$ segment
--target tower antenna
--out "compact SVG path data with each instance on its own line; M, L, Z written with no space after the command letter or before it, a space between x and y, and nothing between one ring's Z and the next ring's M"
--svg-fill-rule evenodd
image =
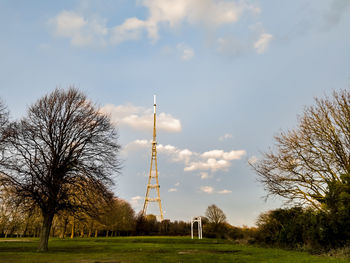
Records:
M156 137L156 95L154 95L154 112L153 117L154 121L153 130L153 136L152 147L151 162L149 175L147 187L145 200L142 212L142 215L145 216L149 202L158 202L160 213L160 218L162 222L164 218L161 203L160 194L159 187L160 189L158 177L157 158L157 153L156 144L157 146ZM151 190L155 190L156 192L156 197L154 198L150 198L149 195Z

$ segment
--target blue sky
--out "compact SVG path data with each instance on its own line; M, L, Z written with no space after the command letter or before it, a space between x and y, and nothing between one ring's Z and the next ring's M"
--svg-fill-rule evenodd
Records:
M194 216L203 215L207 206L215 204L224 210L230 223L237 225L253 225L260 212L281 206L282 200L270 199L265 203L263 187L248 164L248 160L260 159L260 153L273 145L273 136L282 130L295 127L297 118L305 106L313 104L314 98L330 94L332 90L350 88L350 4L349 0L292 1L174 0L36 1L0 0L0 96L8 106L14 119L24 116L28 106L57 87L65 88L71 85L78 87L109 114L118 127L122 147L123 171L116 178L115 194L131 202L137 212L142 208L150 162L153 94L157 94L159 159L159 174L161 196L166 218L188 220Z

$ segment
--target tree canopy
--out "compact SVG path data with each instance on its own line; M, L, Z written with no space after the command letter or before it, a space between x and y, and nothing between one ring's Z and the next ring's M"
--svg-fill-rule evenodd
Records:
M207 207L205 214L209 221L209 222L217 225L226 222L226 216L222 210L214 204Z
M109 192L105 188L113 184L112 175L119 171L118 153L120 148L117 142L117 133L110 121L109 117L100 113L98 108L81 92L74 88L66 90L58 89L40 99L30 107L26 117L15 123L9 128L11 136L5 150L6 162L1 163L0 168L2 186L10 189L19 200L31 201L40 208L43 218L43 223L39 250L47 250L48 237L54 215L63 210L72 210L84 207L87 201L93 202L91 198L91 191L98 192L102 195Z
M303 115L299 119L298 124L296 128L279 134L275 138L275 148L263 154L262 159L256 163L252 164L269 195L275 195L283 197L289 202L295 202L301 204L307 204L322 210L324 207L325 198L329 192L332 185L336 182L342 183L341 175L350 173L350 92L346 90L333 92L332 96L319 99L315 99L315 105L305 108Z

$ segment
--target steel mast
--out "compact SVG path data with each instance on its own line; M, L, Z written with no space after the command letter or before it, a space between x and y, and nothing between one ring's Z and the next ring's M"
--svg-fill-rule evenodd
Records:
M153 136L152 147L151 162L149 175L146 194L145 200L142 213L145 217L149 201L150 202L158 202L160 213L160 219L162 222L164 218L162 209L160 196L158 175L157 160L157 153L156 144L157 146L156 137L156 95L154 95L154 112L153 117L154 121L153 130ZM156 198L150 198L149 195L151 190L154 190L152 189L156 190Z

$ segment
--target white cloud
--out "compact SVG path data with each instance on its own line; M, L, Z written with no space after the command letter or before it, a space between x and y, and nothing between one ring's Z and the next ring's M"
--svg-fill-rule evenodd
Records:
M185 163L188 163L193 155L197 154L195 153L194 153L188 149L180 149L174 146L170 145L164 145L160 144L156 147L159 152L163 152L171 156L172 161L179 162L181 161Z
M213 194L214 192L214 188L210 186L203 186L199 188L201 189L200 190L205 193L209 194Z
M76 34L80 32L80 31L87 23L83 17L76 13L67 11L63 11L52 20L52 23L55 23L57 27L55 28L56 30L57 35L60 35L66 37L72 37L74 38Z
M141 148L149 147L150 148L152 141L153 140L136 140L129 143L124 147L124 151L130 151L137 150Z
M249 26L250 32L246 38L238 38L229 34L219 37L216 42L217 46L217 52L222 55L233 57L237 57L249 53L254 52L258 54L262 54L262 53L266 52L271 43L273 39L273 35L266 32L262 23L259 22Z
M210 177L206 171L215 172L219 170L227 171L231 165L231 161L240 159L246 154L246 150L233 150L229 152L226 152L222 150L213 150L202 153L194 152L188 149L180 149L172 145L166 145L160 144L156 146L159 153L163 153L169 156L171 161L176 162L182 162L185 164L184 171L188 172L197 170L202 171L200 174L202 179L206 179ZM150 147L152 141L146 140L136 140L124 146L126 151L133 150L146 147Z
M158 151L162 151L170 153L178 152L179 151L175 146L169 145L165 145L159 144L157 147Z
M112 27L111 34L111 43L114 44L118 44L125 41L132 40L137 40L141 38L142 34L142 30L145 26L145 22L136 18L128 18L128 19L124 21L124 23L120 25L113 28Z
M207 0L138 0L139 5L147 8L149 14L147 18L143 19L132 17L126 18L121 24L108 27L107 20L96 16L88 16L84 15L79 12L64 10L49 20L53 33L56 37L69 38L72 46L100 46L117 45L126 41L136 41L142 39L146 35L151 42L155 42L160 38L159 33L160 29L172 29L187 24L197 26L203 26L209 30L211 36L216 29L222 26L236 23L245 13L256 14L260 14L260 9L253 4L249 4L245 1ZM217 51L221 54L231 56L237 56L245 53L254 50L259 54L265 53L274 37L270 34L265 32L260 22L250 27L255 31L255 41L237 39L230 34L225 36L218 37L217 42ZM180 42L176 48L180 53L180 57L183 61L187 61L193 58L195 54L194 49ZM129 121L133 122L136 120L132 119Z
M200 172L200 177L202 180L210 178L209 174L206 172Z
M178 160L185 160L187 163L188 161L193 154L194 153L187 149L183 149L185 150L180 150L178 153Z
M73 46L104 45L120 44L125 41L138 40L146 33L149 39L153 42L159 40L159 32L160 28L173 28L178 27L185 23L192 25L203 25L211 30L221 26L237 22L244 13L259 14L261 10L253 4L249 4L245 1L205 0L139 0L138 3L147 8L149 12L149 16L143 20L136 17L128 17L122 24L110 27L106 27L106 20L96 18L96 17L88 18L74 11L63 11L49 21L54 27L54 34L59 37L69 38ZM194 50L186 47L183 51L182 59L187 60L194 56Z
M264 53L267 49L270 43L273 38L274 37L270 34L266 33L262 33L259 38L254 44L254 47L257 53L260 54Z
M234 136L232 134L228 133L224 134L224 135L219 137L219 141L224 141L232 138Z
M167 192L177 192L177 188L171 188L167 190L169 191Z
M213 158L209 158L209 159L205 161L191 162L188 166L184 168L184 171L206 170L212 170L210 171L214 172L218 170L227 170L229 166L230 168L230 164L228 161L224 160L217 160Z
M139 196L135 196L131 198L130 203L134 208L137 208L141 205L141 201L143 200L143 197Z
M225 190L216 191L213 187L209 186L203 186L199 188L201 189L200 190L205 193L210 194L229 194L233 192L231 190L223 189Z
M175 186L179 186L180 184L180 182L178 182L173 185Z
M181 43L177 45L177 48L180 52L180 56L182 60L187 61L193 58L194 56L194 50L191 48L187 46L183 43Z
M54 35L58 37L69 38L73 46L95 46L106 45L106 38L108 34L108 29L106 26L106 21L102 19L96 18L86 19L81 15L75 12L69 11L63 11L53 18L49 20L49 24L53 27Z
M245 150L241 150L226 152L222 150L210 150L199 155L202 159L202 160L190 162L184 169L184 171L193 171L197 170L204 171L209 170L213 172L220 170L224 170L225 171L229 168L231 164L230 161L235 160L241 159L246 153L246 151ZM205 175L202 179L206 178Z
M223 189L225 190L218 191L218 194L226 194L233 193L231 192L233 191L229 190Z
M192 59L194 55L194 50L191 48L184 48L183 51L183 55L182 53L181 59L186 61Z
M250 5L243 1L237 2L231 2L220 0L144 0L139 3L149 9L149 17L141 23L139 25L136 30L144 29L148 33L148 37L155 42L159 37L159 26L168 26L171 28L178 26L185 22L192 24L196 24L205 25L209 27L216 27L237 22L244 12L247 11L251 12L255 14L260 12L260 9L253 5Z
M204 152L201 156L201 157L206 158L212 158L228 160L235 160L239 159L246 154L246 151L244 150L239 150L235 151L225 152L222 150L210 150L212 151Z
M100 111L111 116L111 121L118 125L125 126L140 130L151 130L153 127L153 114L152 109L147 109L142 107L138 107L131 104L126 105L122 105L116 106L112 104L108 104L100 109ZM157 129L166 131L171 132L181 132L181 122L170 114L164 113L163 112L157 115Z

